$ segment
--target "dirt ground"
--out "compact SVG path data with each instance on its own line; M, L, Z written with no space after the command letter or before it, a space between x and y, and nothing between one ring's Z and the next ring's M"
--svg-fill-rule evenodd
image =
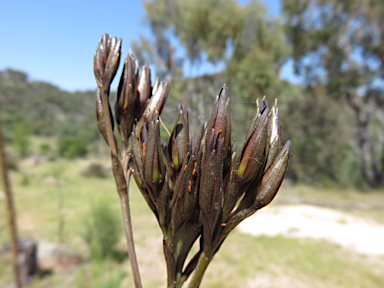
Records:
M342 246L347 249L356 251L356 252L369 255L384 255L384 225L376 222L374 220L350 214L339 210L309 205L298 204L296 205L271 205L259 211L239 225L239 230L243 232L258 236L263 235L272 236L281 235L294 238L307 237L317 239L323 239Z

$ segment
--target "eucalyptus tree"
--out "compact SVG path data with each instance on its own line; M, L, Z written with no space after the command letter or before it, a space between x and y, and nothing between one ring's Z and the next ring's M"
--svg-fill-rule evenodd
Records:
M376 187L383 184L384 176L384 33L384 2L380 0L369 0L365 1L349 0L283 0L283 6L287 35L293 47L293 55L296 73L302 76L307 87L321 86L326 88L327 94L341 101L353 117L354 136L350 143L360 160L361 174L366 187Z

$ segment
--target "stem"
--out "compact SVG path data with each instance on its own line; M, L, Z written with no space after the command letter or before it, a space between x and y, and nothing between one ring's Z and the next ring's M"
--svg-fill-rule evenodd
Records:
M124 173L126 185L126 189L123 191L118 190L122 212L126 239L127 244L128 254L131 266L134 282L136 288L142 288L142 286L138 264L136 254L134 243L131 217L129 201L129 191L130 175L130 170L126 171L124 168ZM110 115L109 96L109 88L102 87L102 101L103 113L105 118L108 142L112 155L113 153L118 159L119 157L112 128L112 120ZM116 183L120 182L116 178Z
M128 253L129 258L133 275L134 283L136 288L141 288L142 286L139 269L136 254L133 235L131 215L130 211L129 198L129 191L130 173L129 169L126 175L127 190L119 192L121 206L125 231Z
M176 287L175 263L174 255L173 254L172 243L167 243L164 239L163 242L163 250L166 262L167 274L167 288L172 288Z
M9 230L10 230L10 245L12 253L12 262L14 270L16 286L18 288L22 287L20 276L20 271L18 263L18 238L16 218L16 214L13 200L13 196L9 179L8 171L6 163L5 147L4 140L1 127L1 120L0 123L0 167L2 170L2 178L4 187L4 191L6 199Z
M189 284L188 288L195 288L199 287L200 284L205 271L212 258L213 257L207 257L205 253L203 252L200 257L194 273Z
M181 288L188 278L192 273L196 267L198 262L200 258L201 252L202 254L201 250L199 250L190 261L181 276L179 282L178 280L177 288Z
M107 135L108 139L108 143L113 154L117 156L117 150L113 132L112 127L112 120L110 116L109 105L109 88L107 89L104 87L102 87L102 102L103 112L106 124Z

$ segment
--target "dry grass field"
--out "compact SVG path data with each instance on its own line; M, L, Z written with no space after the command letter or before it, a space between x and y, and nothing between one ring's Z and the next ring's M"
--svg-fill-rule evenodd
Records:
M11 176L17 209L20 235L33 238L38 241L59 242L60 238L80 255L83 260L79 266L56 274L32 280L28 287L87 287L91 288L124 287L133 287L127 259L120 263L112 259L97 261L90 261L88 247L83 239L85 224L93 204L102 201L111 205L113 212L120 216L118 197L114 189L114 181L111 175L106 178L85 178L82 173L94 159L86 160L59 160L37 164L24 163L17 172L12 172ZM355 287L377 288L384 287L384 255L365 255L319 239L303 238L291 238L280 235L270 237L263 235L257 237L242 233L237 229L228 238L206 272L202 287L222 287L226 288L243 287L304 287L348 288ZM354 216L364 217L376 223L384 224L384 191L359 192L355 191L340 191L336 189L319 189L306 186L284 186L272 205L283 205L295 203L301 203L336 209ZM138 256L144 287L148 288L165 287L165 263L163 259L161 234L154 217L136 188L131 184L131 202L134 230ZM8 242L4 197L0 197L0 243ZM2 261L0 265L0 287L8 287L12 276L10 263ZM124 240L122 236L117 248L124 250ZM108 161L102 163L107 167ZM63 225L60 231L60 221Z

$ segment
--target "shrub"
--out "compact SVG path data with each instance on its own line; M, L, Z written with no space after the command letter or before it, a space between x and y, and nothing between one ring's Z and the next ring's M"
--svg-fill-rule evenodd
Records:
M59 154L60 156L71 159L78 157L84 157L88 153L87 142L84 138L80 137L72 136L65 136L60 139L58 144Z
M88 166L82 173L82 175L86 177L105 178L108 176L108 172L107 170L102 164L98 163L92 163L88 165Z
M90 214L86 218L84 222L85 227L84 231L83 238L87 244L91 254L91 259L99 260L113 256L114 248L118 241L121 235L121 225L118 216L107 201L99 201L96 205L92 205Z
M19 155L19 157L23 158L27 156L28 155L28 151L30 140L29 142L30 136L29 127L24 123L18 123L14 128L13 143L15 146Z

